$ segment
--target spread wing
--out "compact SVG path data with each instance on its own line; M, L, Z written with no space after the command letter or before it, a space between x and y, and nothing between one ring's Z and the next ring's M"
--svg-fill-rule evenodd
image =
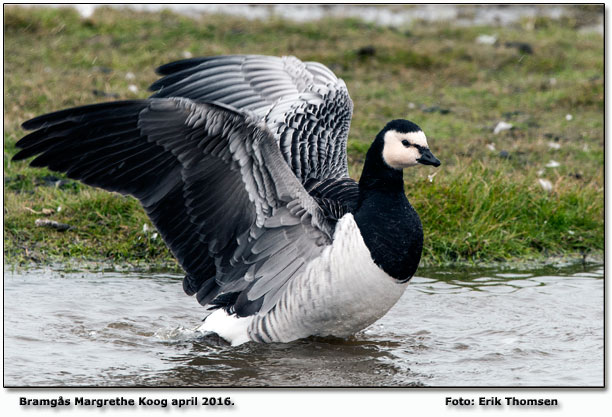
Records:
M348 136L353 105L344 82L336 77L331 70L317 62L303 62L294 57L275 57L252 55L233 55L188 59L167 64L158 68L158 73L165 76L153 84L150 89L158 92L151 97L182 97L209 102L216 101L253 112L264 121L277 140L283 156L301 183L313 178L319 179L348 177L346 145Z
M293 277L300 273L309 260L317 256L331 241L332 230L321 208L302 186L283 159L274 138L259 119L223 105L198 103L182 98L171 98L106 103L70 109L41 116L24 123L24 128L34 131L16 143L22 149L13 159L18 160L37 155L30 165L44 166L90 185L133 196L137 198L186 272L183 289L190 295L197 294L198 301L204 305L228 308L244 316L271 309Z

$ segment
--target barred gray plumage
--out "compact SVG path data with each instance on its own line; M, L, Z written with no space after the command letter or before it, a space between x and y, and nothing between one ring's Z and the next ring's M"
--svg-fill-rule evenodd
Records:
M275 57L252 55L237 55L188 59L160 67L157 72L166 76L153 84L150 88L158 91L151 97L185 97L196 101L209 102L214 101L252 112L264 121L277 140L283 156L295 174L303 183L310 178L324 179L348 177L346 146L352 113L353 105L344 82L336 77L327 67L315 62L303 62L294 57Z

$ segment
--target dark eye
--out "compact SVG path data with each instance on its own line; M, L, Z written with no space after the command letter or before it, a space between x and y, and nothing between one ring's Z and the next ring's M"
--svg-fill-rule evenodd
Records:
M409 141L405 139L403 141L402 139L402 143L405 147L409 147L410 145Z

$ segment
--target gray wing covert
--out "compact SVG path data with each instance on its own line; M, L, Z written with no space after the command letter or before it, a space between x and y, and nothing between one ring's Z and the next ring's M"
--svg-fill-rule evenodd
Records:
M157 69L164 76L149 88L158 92L151 97L184 97L200 101L214 101L251 111L263 120L274 135L284 158L300 181L304 183L312 178L320 179L348 177L346 148L353 105L344 82L336 77L331 70L317 62L303 62L294 57L275 57L252 55L233 55L190 59L167 64Z
M331 240L332 231L316 201L310 197L284 161L274 139L260 121L226 106L198 103L184 98L105 103L66 110L41 116L24 123L24 129L36 129L16 144L23 149L13 158L17 160L39 155L30 163L35 166L45 166L91 185L133 196L139 199L154 224L187 273L183 286L188 294L196 293L200 304L233 309L240 315L249 315L272 308L289 281L302 271L309 259L316 257Z

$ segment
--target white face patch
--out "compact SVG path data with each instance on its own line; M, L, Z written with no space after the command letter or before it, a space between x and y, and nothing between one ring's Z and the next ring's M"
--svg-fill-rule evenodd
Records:
M410 144L428 148L427 140L425 135L422 131L405 133L401 133L396 131L391 130L385 133L384 139L383 160L391 167L395 169L401 169L416 165L421 155L418 149L412 145L407 147L402 143L405 139Z

